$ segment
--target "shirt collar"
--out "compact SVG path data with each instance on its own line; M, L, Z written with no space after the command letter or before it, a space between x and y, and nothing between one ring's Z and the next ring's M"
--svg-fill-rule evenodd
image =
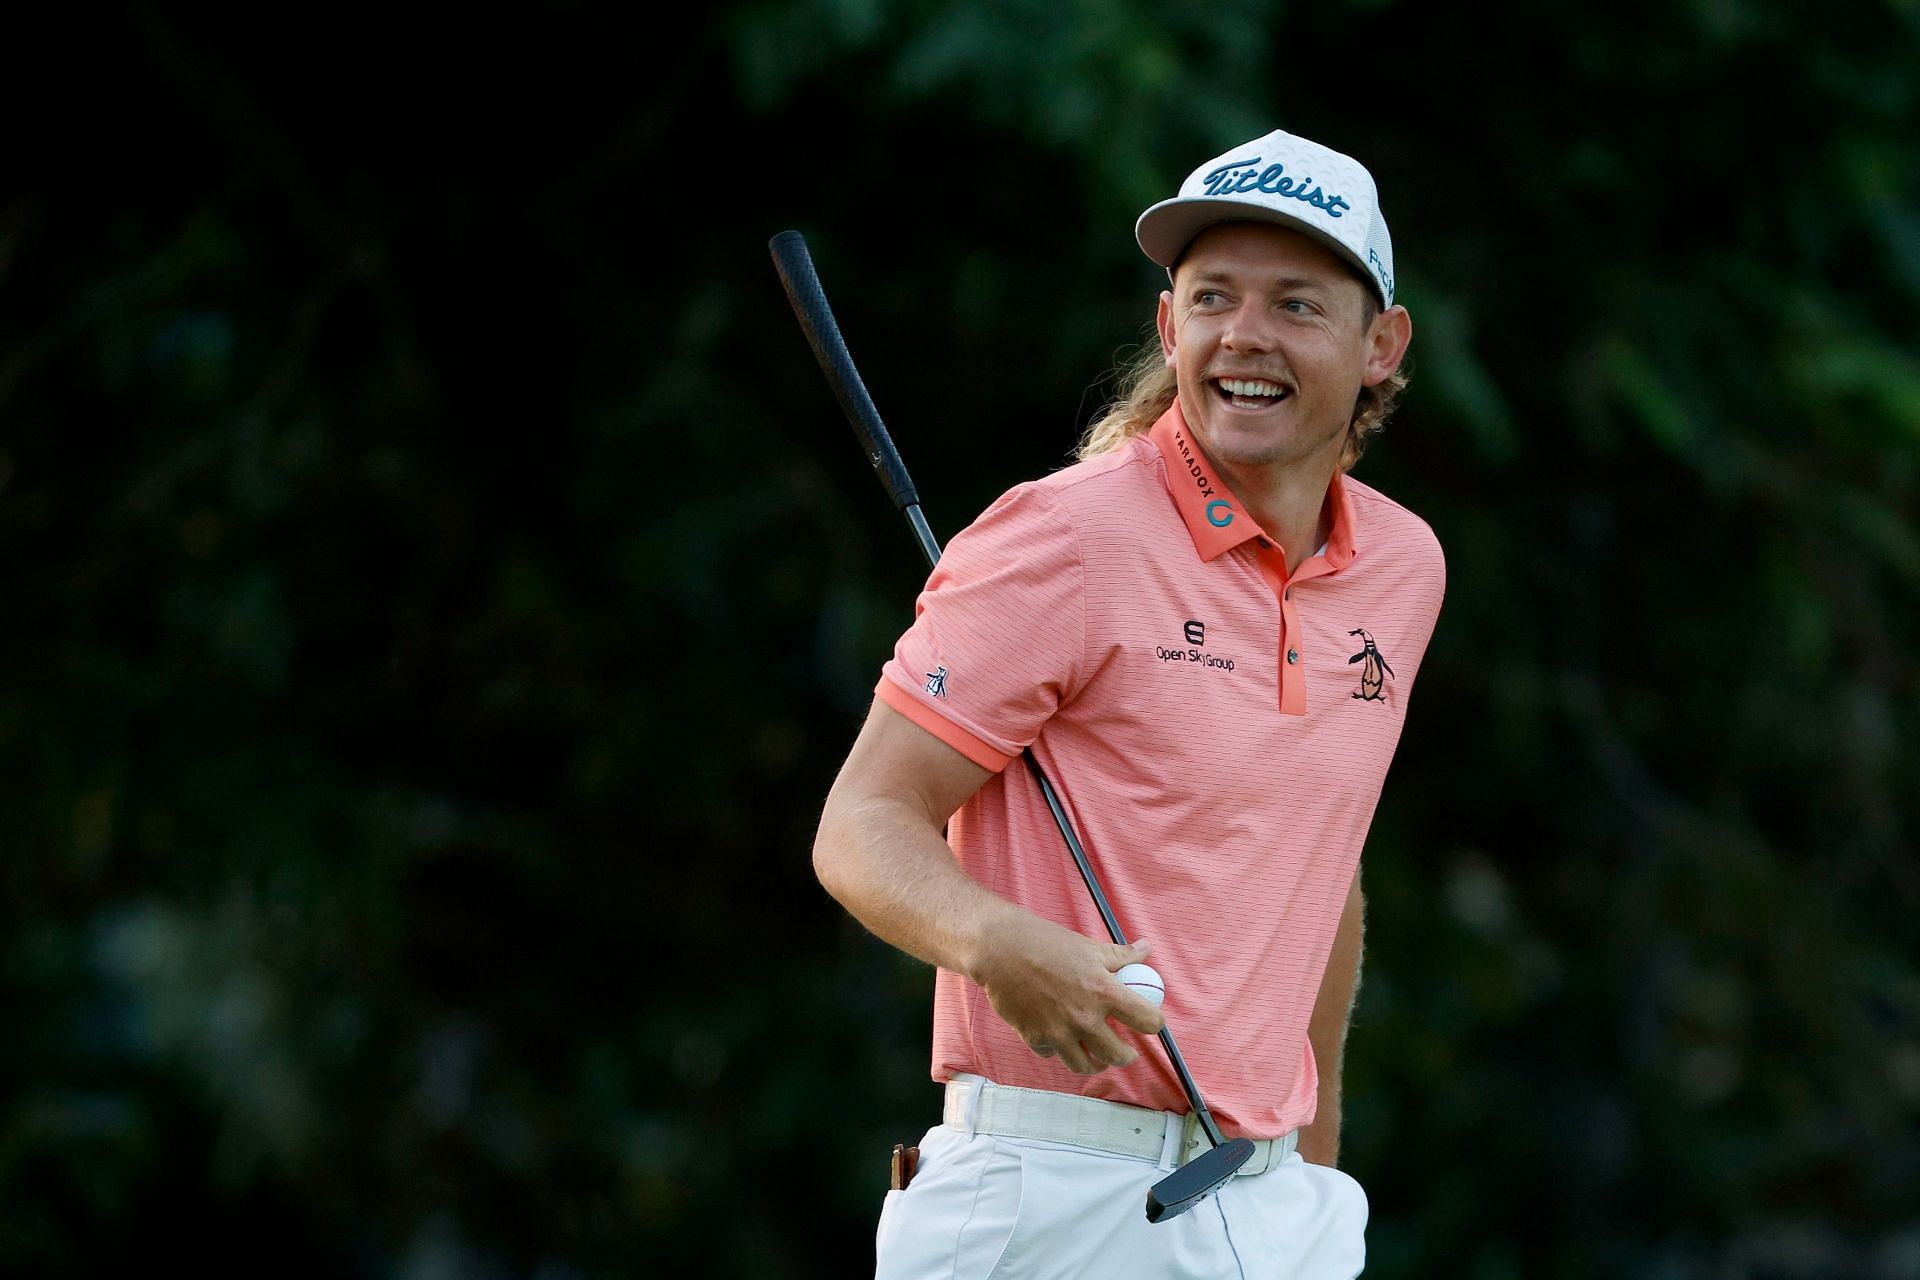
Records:
M1235 496L1218 478L1190 433L1176 399L1148 433L1166 461L1168 487L1202 561L1211 561L1252 538L1265 540L1267 536ZM1324 553L1329 570L1345 569L1356 553L1351 507L1342 473L1334 472L1326 499L1332 506L1333 522Z

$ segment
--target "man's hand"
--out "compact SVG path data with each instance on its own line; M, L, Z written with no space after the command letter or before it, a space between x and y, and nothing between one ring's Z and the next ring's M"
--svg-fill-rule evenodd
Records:
M1126 964L1144 961L1150 947L1142 941L1123 947L1094 940L1034 915L1009 913L1003 928L995 931L971 975L984 988L996 1012L1041 1056L1057 1056L1074 1072L1085 1075L1132 1063L1138 1055L1114 1030L1109 1018L1146 1035L1156 1034L1165 1023L1159 1008L1122 985L1113 975Z

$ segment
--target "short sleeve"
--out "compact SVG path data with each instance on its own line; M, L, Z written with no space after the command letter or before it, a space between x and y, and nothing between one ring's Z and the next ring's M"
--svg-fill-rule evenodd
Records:
M880 699L983 767L1000 771L1034 741L1043 725L1078 688L1085 648L1085 581L1077 536L1070 519L1044 487L1029 483L1010 491L949 543L916 604L915 622L899 641L876 689Z

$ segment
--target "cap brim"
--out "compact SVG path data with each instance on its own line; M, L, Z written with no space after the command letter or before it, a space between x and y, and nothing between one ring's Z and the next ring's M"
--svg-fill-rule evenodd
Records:
M1351 249L1302 217L1242 200L1190 197L1169 199L1152 206L1141 215L1136 224L1136 240L1149 259L1171 271L1194 238L1212 226L1230 222L1254 222L1271 224L1305 234L1353 268L1384 305L1388 301L1364 261Z

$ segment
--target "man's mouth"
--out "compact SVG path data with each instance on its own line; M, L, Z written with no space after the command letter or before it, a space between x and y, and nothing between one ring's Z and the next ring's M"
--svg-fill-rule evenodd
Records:
M1284 384L1263 379L1217 378L1212 381L1217 395L1235 408L1253 410L1265 409L1277 404L1291 394L1291 389Z

